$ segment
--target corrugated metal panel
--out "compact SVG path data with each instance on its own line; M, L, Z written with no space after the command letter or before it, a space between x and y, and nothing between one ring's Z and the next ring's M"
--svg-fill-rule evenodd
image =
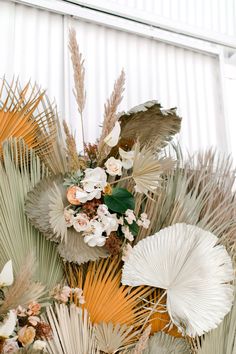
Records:
M102 121L103 109L103 104L110 93L115 79L123 66L127 75L126 90L121 108L123 110L151 99L157 99L167 108L177 106L179 114L183 117L183 125L181 137L183 145L191 151L213 145L225 151L226 143L225 123L222 113L219 78L218 72L219 66L216 58L166 44L150 39L85 22L79 22L75 20L73 24L77 30L80 46L86 60L86 74L87 102L85 116L88 117L85 122L87 139L91 141L98 137L99 132L97 128ZM74 98L72 92L73 82L72 73L67 46L67 32L72 19L20 5L16 5L2 1L0 5L0 39L1 45L0 68L0 77L6 73L8 78L14 73L20 76L21 81L30 78L49 90L49 97L56 97L60 113L65 112L65 116L80 137L80 127Z
M163 17L169 19L185 24L191 25L202 30L203 29L216 33L232 36L236 36L236 0L108 0L108 2L122 6L125 9L141 10L145 18L145 14L150 14Z

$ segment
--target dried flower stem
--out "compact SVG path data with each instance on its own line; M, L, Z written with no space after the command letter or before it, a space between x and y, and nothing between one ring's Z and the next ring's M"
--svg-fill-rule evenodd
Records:
M85 105L86 97L86 93L84 85L85 70L84 63L84 59L82 58L82 54L80 53L79 48L76 37L76 33L74 29L70 29L69 34L69 49L71 54L71 58L74 74L74 80L75 88L73 92L75 96L81 121L82 133L83 145L84 147L85 141L84 129L83 118L83 112Z
M112 182L109 182L110 185L116 184L123 181L130 179L134 176L131 175L129 176L127 176L119 179Z

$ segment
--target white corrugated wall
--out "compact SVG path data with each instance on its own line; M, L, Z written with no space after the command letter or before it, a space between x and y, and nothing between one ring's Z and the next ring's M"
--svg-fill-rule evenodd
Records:
M65 117L80 138L80 130L76 107L72 92L73 84L72 73L67 46L67 35L69 26L72 25L76 28L81 49L86 60L86 74L87 102L85 115L86 136L89 141L94 140L99 134L98 126L102 122L103 108L103 103L110 93L115 79L123 66L127 75L125 96L120 109L124 110L150 99L158 99L165 108L177 106L179 114L183 117L183 123L181 137L182 145L192 152L200 148L215 146L224 151L230 151L224 112L221 88L220 66L217 57L178 47L134 34L121 31L89 22L81 21L65 16L2 0L0 4L0 41L1 45L0 66L0 76L6 75L10 79L14 73L24 82L30 78L37 81L42 87L48 88L49 97L56 99L61 117Z

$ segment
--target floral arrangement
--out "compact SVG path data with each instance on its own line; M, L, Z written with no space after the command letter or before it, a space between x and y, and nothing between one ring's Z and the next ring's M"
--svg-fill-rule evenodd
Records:
M74 72L75 94L82 129L83 147L80 152L77 143L66 122L60 122L55 108L36 85L32 87L28 84L22 89L16 80L9 84L3 78L0 93L0 335L0 353L51 354L156 354L160 353L173 354L233 354L236 347L236 310L235 291L236 199L234 190L235 174L229 157L220 156L211 150L185 159L174 137L180 130L181 119L173 108L165 111L157 101L149 101L124 113L117 113L124 89L125 77L123 70L115 83L112 94L106 102L100 138L94 144L86 141L84 109L86 101L84 82L85 72L84 60L77 44L75 30L70 30L69 47Z

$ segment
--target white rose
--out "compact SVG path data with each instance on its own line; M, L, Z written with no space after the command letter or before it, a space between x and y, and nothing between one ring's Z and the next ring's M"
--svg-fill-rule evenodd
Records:
M74 219L74 210L70 209L66 209L65 207L64 212L64 216L66 224L67 227L71 227L73 225Z
M129 169L133 167L134 155L134 151L131 151L133 150L127 152L124 150L120 148L119 149L119 153L122 159L122 164L124 168L128 170Z
M46 342L45 342L41 340L36 340L33 345L32 348L32 349L37 350L42 350L46 349Z
M119 138L121 130L120 123L117 121L115 124L115 125L111 132L105 137L104 141L108 146L112 147L116 146L119 140Z
M89 193L93 192L96 189L103 190L103 189L107 184L107 176L104 170L105 169L99 168L101 167L97 167L94 169L89 168L85 170L85 177L81 182L85 191Z
M111 157L106 161L105 166L107 169L107 173L112 176L116 176L117 175L121 176L122 174L122 162L118 159L113 158L115 157Z
M18 352L19 346L15 339L9 339L4 342L4 346L2 352L2 354L11 354L16 353Z
M78 213L74 219L73 225L76 231L78 232L82 232L87 230L90 225L90 222L87 215L84 213Z
M110 215L105 215L101 218L104 230L105 230L108 236L109 236L111 232L116 231L118 230L119 224L118 220L116 216L116 214L108 214Z

